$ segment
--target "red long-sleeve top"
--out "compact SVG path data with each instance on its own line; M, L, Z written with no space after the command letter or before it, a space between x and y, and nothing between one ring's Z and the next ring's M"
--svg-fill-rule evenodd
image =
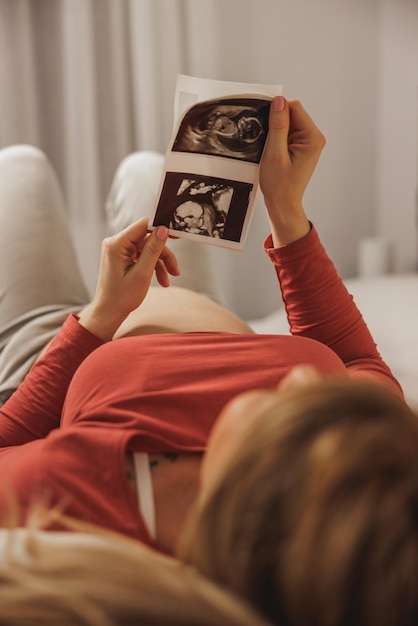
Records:
M264 246L276 269L292 336L199 332L128 337L104 343L80 325L74 316L69 317L47 352L35 365L19 388L0 411L0 516L10 504L10 492L16 497L23 514L39 497L50 506L61 506L68 515L110 528L151 544L151 540L140 513L134 493L126 477L125 451L164 453L203 452L212 426L224 404L240 392L250 389L273 387L298 363L311 363L324 373L371 377L401 394L400 387L381 357L361 316L312 228L305 238L275 250L269 237Z

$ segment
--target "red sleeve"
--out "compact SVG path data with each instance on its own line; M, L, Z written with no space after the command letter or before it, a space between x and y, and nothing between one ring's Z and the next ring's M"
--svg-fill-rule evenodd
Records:
M16 391L0 410L0 447L20 445L35 439L44 437L53 429L59 426L62 408L69 384L75 371L88 354L104 343L79 324L76 316L71 315L67 319L60 332L51 344L44 356L39 359Z
M268 237L265 243L265 249L276 270L292 334L312 338L330 347L343 361L350 375L354 376L369 377L390 387L400 393L401 387L382 358L370 333L365 322L320 241L316 231L313 226L309 234L301 239L280 248L273 248L272 237Z

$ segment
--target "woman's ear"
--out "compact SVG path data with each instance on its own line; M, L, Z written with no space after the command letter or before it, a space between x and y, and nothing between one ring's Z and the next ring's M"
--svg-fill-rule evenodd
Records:
M280 392L295 387L307 385L318 381L323 378L323 374L315 367L309 364L302 364L293 367L283 379L278 383L277 388Z

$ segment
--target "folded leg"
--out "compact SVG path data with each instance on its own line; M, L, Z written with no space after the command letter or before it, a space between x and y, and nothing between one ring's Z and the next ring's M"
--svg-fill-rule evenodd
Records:
M64 202L57 178L45 155L36 148L21 145L9 147L0 151L0 245L1 253L0 282L0 402L4 402L19 385L42 350L56 333L69 313L80 310L88 301L89 296L79 269L75 252L66 220Z

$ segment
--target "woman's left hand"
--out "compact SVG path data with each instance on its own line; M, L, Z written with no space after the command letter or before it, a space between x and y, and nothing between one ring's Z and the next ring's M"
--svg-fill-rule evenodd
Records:
M175 255L165 246L168 236L168 229L162 225L150 233L147 232L148 218L143 218L116 235L105 239L102 244L101 262L95 296L92 301L80 314L80 323L97 336L104 340L111 339L119 326L129 314L141 304L147 294L154 271L160 284L164 287L169 287L169 274L175 276L180 274Z

